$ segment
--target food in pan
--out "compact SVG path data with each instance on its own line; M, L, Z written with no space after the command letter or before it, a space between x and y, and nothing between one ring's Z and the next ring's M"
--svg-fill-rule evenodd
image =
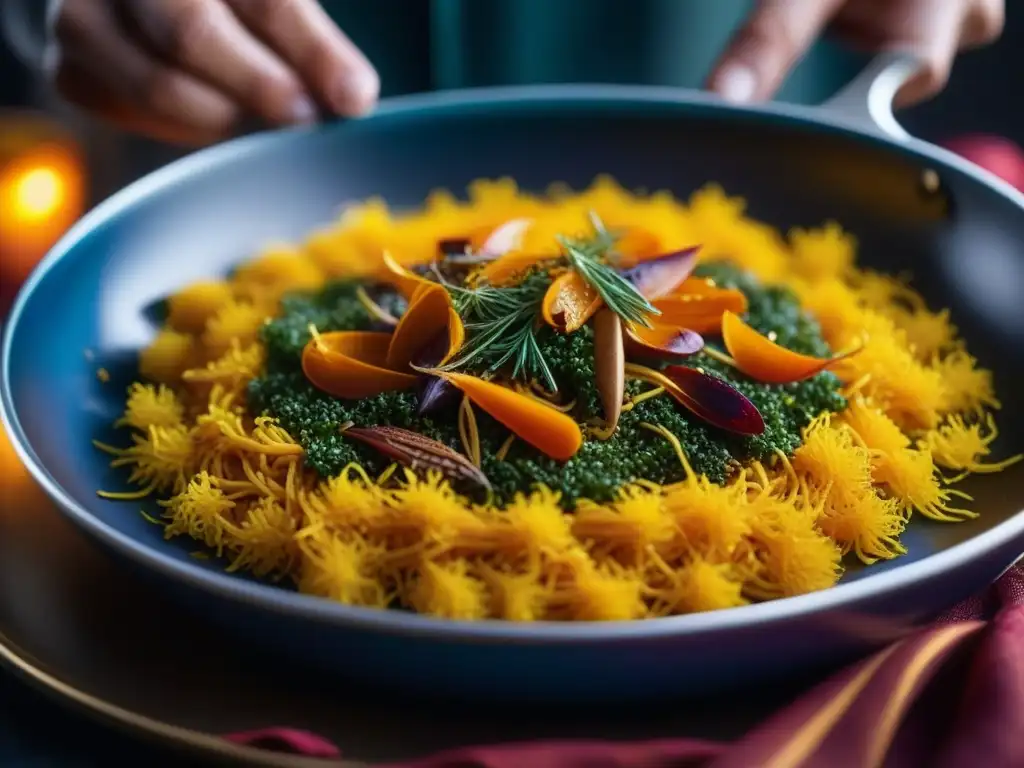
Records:
M976 515L956 483L968 474L997 471L1019 458L990 459L998 403L990 374L976 365L946 311L932 311L905 282L856 267L854 238L835 223L783 235L744 214L744 202L708 185L684 204L667 193L635 194L602 177L580 194L558 187L539 197L506 180L476 182L464 201L438 191L418 212L395 214L377 199L355 207L299 245L273 247L224 278L188 285L167 299L166 323L140 357L140 380L128 390L122 446L100 444L127 473L132 490L101 495L128 500L157 497L166 537L191 536L228 568L295 585L300 591L355 605L409 610L452 619L632 620L726 608L830 588L851 563L893 559L904 553L900 534L914 515L952 524Z

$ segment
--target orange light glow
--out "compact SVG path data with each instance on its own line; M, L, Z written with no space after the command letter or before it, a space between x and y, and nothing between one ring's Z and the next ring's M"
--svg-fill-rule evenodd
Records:
M28 473L17 454L5 430L0 425L0 475L5 479L5 485L10 484L8 487L12 486L17 482L28 479Z
M12 214L26 222L36 222L44 220L55 213L59 209L65 198L65 181L58 170L50 166L29 169L13 182L13 205Z
M0 277L15 284L24 279L39 260L82 214L85 200L85 170L80 151L71 137L65 134L59 126L42 117L16 116L10 120L0 119Z

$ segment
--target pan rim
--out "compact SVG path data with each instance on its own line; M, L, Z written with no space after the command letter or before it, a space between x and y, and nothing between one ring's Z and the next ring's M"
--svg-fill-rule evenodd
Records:
M594 643L676 636L696 637L741 628L779 624L835 609L848 608L897 590L912 587L949 570L966 565L1024 535L1024 509L988 530L935 555L819 592L725 610L642 621L585 623L559 622L524 624L500 621L462 621L345 605L198 567L126 535L100 519L56 481L36 455L21 426L10 388L12 348L22 313L35 290L52 268L102 223L126 213L142 201L192 175L226 166L277 142L299 140L307 133L332 129L328 126L285 130L242 137L193 153L137 180L105 200L79 220L42 259L21 288L4 325L0 361L0 419L7 429L16 452L34 479L75 525L130 561L174 582L229 601L254 604L263 610L304 620L384 634L403 634L457 642L537 644ZM808 128L817 128L929 160L937 166L968 177L1013 203L1024 214L1024 195L1003 180L948 151L917 139L895 139L855 127L814 107L773 103L754 107L724 103L712 95L666 87L586 84L496 87L408 95L383 100L373 115L359 121L366 124L385 117L426 112L444 114L469 108L514 107L557 102L591 103L624 108L643 106L670 108L692 105L723 116L778 119Z

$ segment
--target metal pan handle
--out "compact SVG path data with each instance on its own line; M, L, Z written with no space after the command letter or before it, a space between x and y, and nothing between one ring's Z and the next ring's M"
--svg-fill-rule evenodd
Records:
M889 52L878 55L851 81L832 97L818 107L823 113L855 126L899 140L912 138L896 119L893 113L893 100L900 88L922 68L919 59L912 54L904 52Z

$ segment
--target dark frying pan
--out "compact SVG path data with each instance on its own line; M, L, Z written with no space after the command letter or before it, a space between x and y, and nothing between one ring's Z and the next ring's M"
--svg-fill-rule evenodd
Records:
M305 659L323 669L413 691L505 699L577 702L702 693L745 682L764 681L844 660L901 636L996 578L1024 552L1024 467L977 480L973 488L980 520L956 526L915 521L904 536L910 552L899 561L850 572L839 586L825 592L722 612L629 623L520 625L496 622L465 623L347 607L222 573L216 564L191 558L187 546L169 543L129 505L99 500L94 490L116 481L90 443L118 416L137 350L154 332L144 309L187 281L225 271L269 240L295 238L330 219L343 201L381 195L394 205L416 206L436 186L458 190L477 177L513 176L526 188L539 189L556 180L583 186L599 173L611 173L629 187L667 188L683 196L712 179L748 199L750 214L784 229L838 219L857 236L864 263L891 272L910 271L932 305L948 307L981 363L993 368L1004 403L1002 452L1024 450L1024 412L1018 390L1024 357L1024 195L949 153L906 136L891 116L890 97L916 66L907 57L891 55L877 61L833 101L818 110L787 106L733 107L705 95L645 87L563 86L498 89L398 98L367 119L297 131L247 137L188 157L132 185L84 218L40 265L19 296L5 331L2 362L4 417L23 460L67 516L128 563L124 578L149 578L253 642ZM113 384L101 385L94 374L100 364L112 371Z

